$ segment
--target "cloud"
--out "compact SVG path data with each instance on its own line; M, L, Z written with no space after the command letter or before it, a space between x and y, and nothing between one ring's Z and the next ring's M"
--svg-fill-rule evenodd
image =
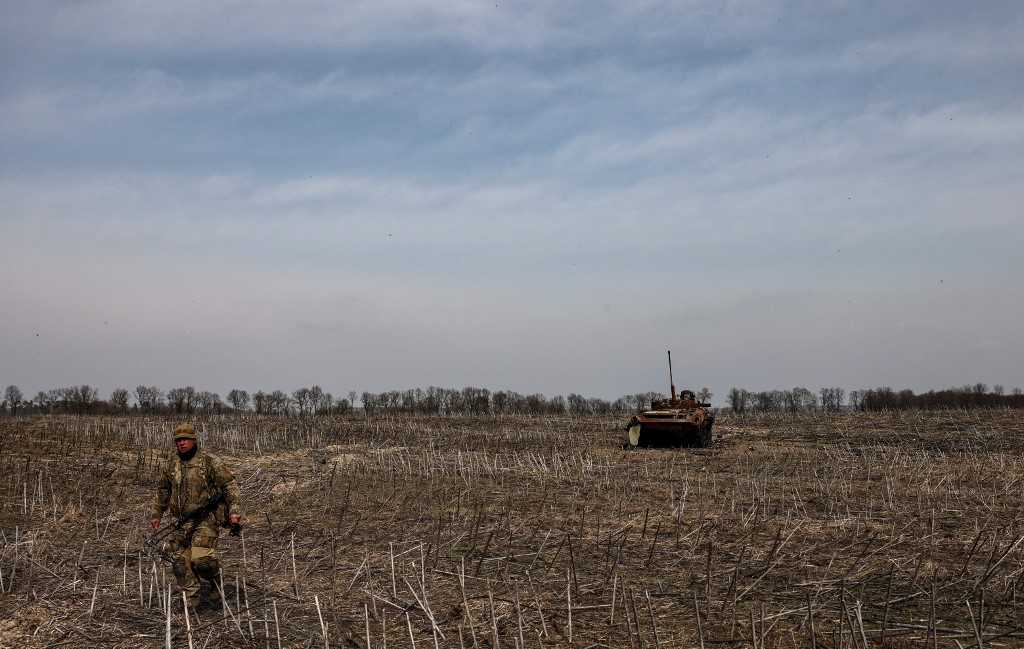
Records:
M686 348L693 377L706 376L720 394L731 385L773 387L813 382L918 382L970 371L1008 384L1021 350L1011 343L1021 304L984 290L994 277L1010 286L1021 281L1022 117L1012 79L1021 63L1021 11L1006 3L979 13L958 3L938 2L927 11L889 4L647 2L637 3L328 2L146 5L113 0L87 3L29 3L10 7L0 34L0 166L0 226L8 249L0 300L21 307L3 315L4 330L24 337L42 331L59 356L15 342L0 350L18 371L70 366L40 383L86 372L86 360L115 378L120 367L145 368L183 382L198 365L212 381L231 381L231 367L267 386L335 372L368 389L476 381L534 389L613 393L663 385L624 387L639 354L650 355L658 373L665 344ZM1003 341L999 355L970 347L978 340Z

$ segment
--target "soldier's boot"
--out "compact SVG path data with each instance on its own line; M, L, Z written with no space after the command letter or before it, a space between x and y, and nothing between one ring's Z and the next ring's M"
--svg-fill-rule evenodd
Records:
M183 598L179 595L174 601L172 608L175 612L180 612L184 610L187 605L189 610L198 608L199 604L199 597L189 598L187 597Z
M204 580L205 587L208 591L208 599L211 604L219 604L222 599L224 589L222 577L219 573L214 579Z

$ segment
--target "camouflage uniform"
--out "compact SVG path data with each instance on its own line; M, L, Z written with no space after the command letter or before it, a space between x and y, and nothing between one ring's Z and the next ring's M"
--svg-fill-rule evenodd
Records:
M159 519L168 507L172 516L178 517L190 513L207 502L215 488L220 488L225 500L200 520L187 523L174 533L169 542L170 550L184 569L184 577L175 576L178 586L191 606L198 605L200 586L197 576L212 582L220 576L219 562L215 551L219 534L219 528L230 515L241 514L239 507L239 487L233 475L221 458L196 446L194 455L189 460L182 460L176 451L170 455L162 468L156 497L153 503L151 519Z

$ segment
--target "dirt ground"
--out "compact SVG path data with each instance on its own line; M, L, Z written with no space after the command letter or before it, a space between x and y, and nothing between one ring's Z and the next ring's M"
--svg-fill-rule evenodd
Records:
M1024 609L1018 607L1024 540L1020 511L1024 483L1024 413L1016 411L719 417L712 449L625 449L622 418L312 418L308 419L210 418L196 421L201 444L223 455L240 481L245 516L242 536L220 538L226 598L187 617L166 603L175 599L169 567L147 548L148 512L159 463L171 450L169 434L178 420L52 416L0 420L0 647L435 647L931 647L1024 647Z

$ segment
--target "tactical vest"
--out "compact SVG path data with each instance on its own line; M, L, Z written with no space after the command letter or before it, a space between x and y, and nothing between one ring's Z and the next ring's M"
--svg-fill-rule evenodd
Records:
M172 499L177 507L179 515L183 515L202 505L213 493L218 487L214 481L215 469L212 456L207 452L197 451L203 462L203 491L197 495L199 502L187 503L182 503L183 489L183 463L180 457L173 457L172 486ZM216 507L207 518L214 516L216 523L222 527L230 527L231 523L228 513L229 508L226 499L226 495L222 493L222 496ZM195 471L198 465L190 470ZM189 463L195 462L195 457Z

